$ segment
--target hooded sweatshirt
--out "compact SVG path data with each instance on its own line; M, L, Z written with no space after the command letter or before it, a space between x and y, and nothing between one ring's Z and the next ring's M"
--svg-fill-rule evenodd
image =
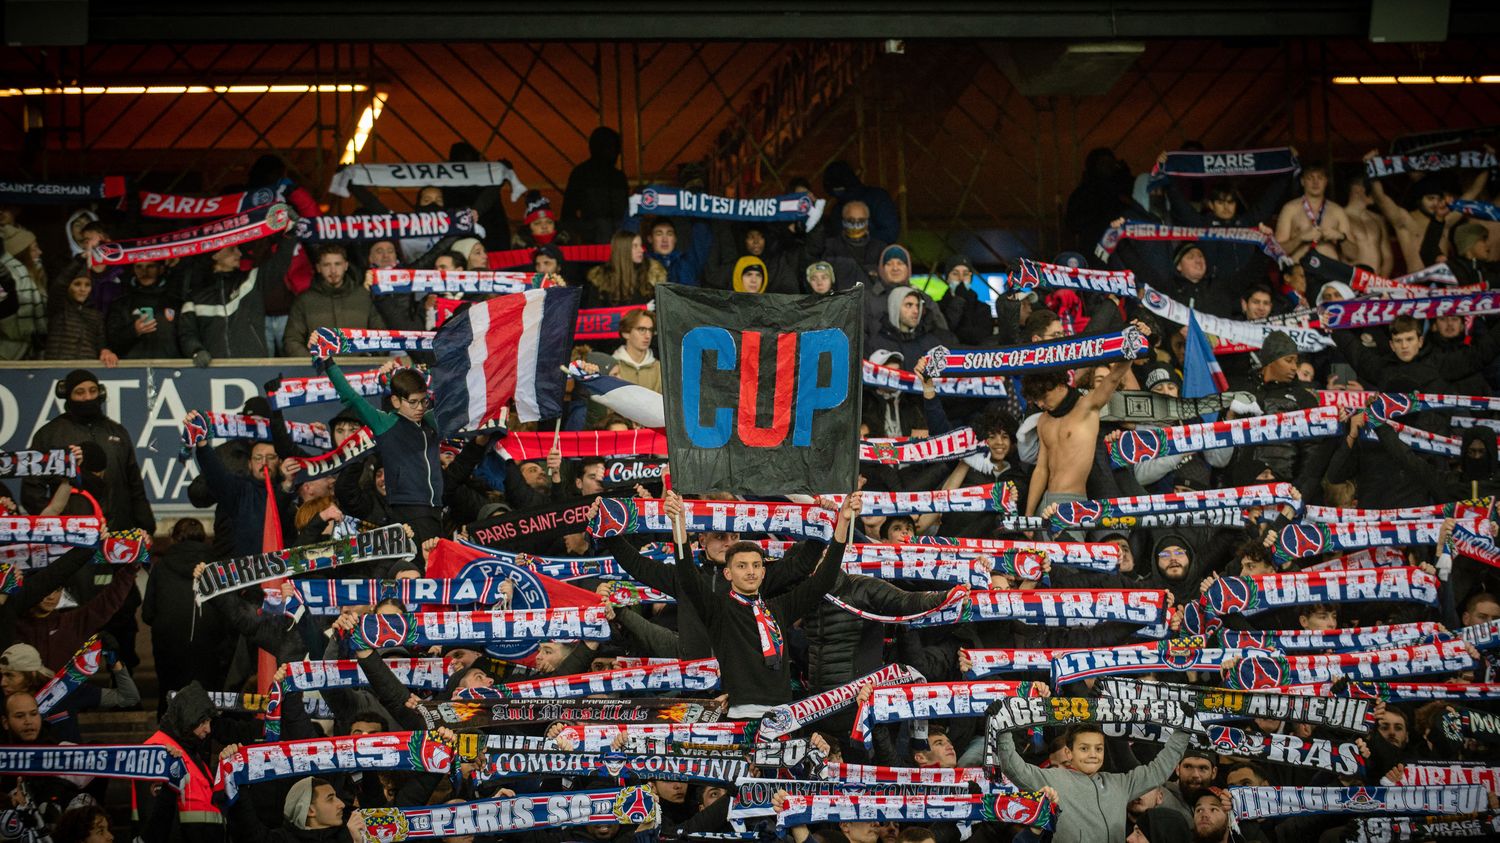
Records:
M742 276L747 269L753 267L758 267L763 279L759 289L755 290L755 294L764 293L769 282L769 273L765 263L758 257L751 255L740 257L733 268L732 282L734 291L742 293L748 292L743 285Z
M1186 534L1179 532L1165 532L1153 543L1151 557L1153 568L1152 585L1170 590L1179 606L1199 596L1199 584L1203 575L1198 557L1198 550ZM1159 556L1160 552L1171 545L1181 547L1187 552L1188 564L1185 576L1180 580L1169 580L1163 575L1160 565Z

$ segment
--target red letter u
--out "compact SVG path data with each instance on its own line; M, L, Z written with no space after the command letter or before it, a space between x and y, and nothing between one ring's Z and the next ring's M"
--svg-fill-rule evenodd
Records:
M773 372L773 411L770 428L757 426L757 399L760 386L760 356L761 334L754 332L742 332L740 390L737 429L740 440L750 447L776 447L784 441L789 428L796 360L797 334L789 332L777 335L776 366Z

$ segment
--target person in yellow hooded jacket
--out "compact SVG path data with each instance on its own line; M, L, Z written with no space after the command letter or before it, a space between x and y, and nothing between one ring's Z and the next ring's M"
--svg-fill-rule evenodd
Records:
M738 259L733 270L732 282L734 291L742 293L750 293L759 294L764 292L767 286L768 272L765 264L759 257L748 255Z

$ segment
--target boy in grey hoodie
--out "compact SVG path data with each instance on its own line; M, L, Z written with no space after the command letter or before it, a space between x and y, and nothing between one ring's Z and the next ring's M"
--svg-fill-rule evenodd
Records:
M1055 789L1059 809L1052 843L1125 843L1127 832L1127 806L1133 800L1165 782L1189 746L1189 733L1176 729L1153 760L1126 773L1101 772L1105 755L1105 736L1097 725L1078 725L1069 730L1066 740L1073 756L1066 767L1040 768L1023 761L1008 737L997 742L999 758L1003 774L1021 790Z

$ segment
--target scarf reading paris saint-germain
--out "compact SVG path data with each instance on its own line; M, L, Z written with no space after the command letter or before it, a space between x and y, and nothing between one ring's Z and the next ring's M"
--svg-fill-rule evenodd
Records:
M500 611L426 611L400 615L388 614L367 614L348 635L349 648L355 650L401 647L485 643L494 641L603 640L610 638L610 629L605 606L577 608L523 609Z
M1163 623L1166 606L1166 592L1162 590L1138 589L1015 589L1011 590L977 590L970 592L967 604L916 622L912 626L935 626L976 621L1011 620L1042 626L1074 626L1081 622L1116 622L1153 626Z
M334 688L368 687L369 681L355 659L296 661L287 663L287 673L281 684L283 690L303 692ZM453 658L426 658L388 658L383 660L400 685L417 690L439 690L445 687L448 679L459 666Z
M358 534L349 538L323 542L211 563L194 579L195 601L200 604L221 594L291 575L370 561L404 560L412 558L417 550L406 524L395 524Z
M837 513L813 504L685 499L683 503L684 521L687 532L718 532L761 533L827 541L831 540ZM674 522L666 515L664 501L654 498L601 498L598 513L589 521L588 534L602 538L645 532L671 533Z
M625 824L634 825L654 824L659 819L659 807L653 792L643 785L610 790L569 791L558 793L530 794L474 801L401 808L389 807L359 809L366 826L366 840L395 841L450 838L455 836L498 835L580 826ZM637 834L637 843L644 843L644 835Z
M1252 648L1274 650L1291 653L1302 652L1341 652L1409 645L1427 640L1446 640L1450 634L1441 631L1437 622L1425 621L1399 624L1325 630L1296 629L1263 631L1221 628L1214 633L1220 646L1228 648Z
M829 822L956 823L994 822L1026 826L1042 830L1052 829L1058 808L1041 793L993 794L972 794L872 795L860 793L826 795L789 795L782 810L777 816L777 826L782 828Z
M720 671L717 659L686 660L640 667L626 668L512 682L495 688L500 696L524 699L561 699L585 697L598 694L647 693L670 691L704 691L718 689L720 681Z
M862 440L860 444L860 461L890 465L905 465L952 460L987 450L986 444L978 440L972 428L962 427L941 435L922 439L900 440Z
M86 203L98 200L124 197L126 192L126 180L124 176L107 176L96 180L84 182L34 182L0 179L0 204L71 204Z
M393 771L439 773L448 773L455 758L454 750L433 733L420 731L406 731L250 744L221 759L216 774L215 789L222 788L231 804L237 798L240 788L246 785L295 777L369 771Z
M1301 509L1301 498L1290 483L1273 483L1229 488L1060 503L1050 520L1053 527L1057 529L1097 527L1102 519L1124 516L1137 516L1209 510L1275 506L1284 504Z
M1278 689L1262 692L1252 692L1129 679L1103 679L1098 687L1109 697L1124 699L1156 699L1193 703L1199 714L1210 713L1240 718L1258 718L1295 721L1357 733L1365 732L1374 720L1373 707L1370 700L1287 694Z
M957 377L938 377L931 380L937 394L941 396L970 397L1006 397L1008 393L1005 376L961 376ZM921 384L912 372L886 366L879 366L865 359L862 363L862 382L865 387L917 394L923 393Z
M276 202L284 202L295 185L290 179L281 179L277 183L250 191L211 197L197 197L142 191L138 191L138 206L140 215L144 217L172 219L192 219L233 215Z
M805 726L844 710L855 703L860 690L869 684L879 688L925 681L923 675L914 669L901 664L890 664L845 684L797 701L772 707L763 714L755 738L761 741L776 740Z
M88 639L65 667L58 671L51 680L36 693L35 697L39 713L45 717L74 691L96 675L105 662L114 656L104 651L97 633Z
M165 783L180 791L189 776L186 765L180 758L173 757L165 746L151 745L98 745L74 746L0 745L0 774L23 776L58 776L75 775Z
M1168 151L1164 161L1153 166L1151 183L1163 182L1167 176L1191 178L1212 178L1301 173L1300 163L1294 151L1288 147L1242 150L1200 151Z
M1260 690L1283 686L1335 681L1339 679L1376 681L1395 678L1455 673L1473 668L1474 663L1468 652L1466 641L1451 640L1442 642L1333 654L1279 655L1250 655L1222 671L1224 686L1236 690Z
M124 265L150 261L161 261L212 253L225 248L268 237L286 230L291 224L291 210L285 203L275 203L216 221L173 232L128 240L101 243L89 252L90 264L96 267Z
M943 346L934 346L928 353L927 374L931 377L958 373L995 375L1028 372L1060 367L1079 367L1107 361L1132 360L1140 356L1149 346L1146 336L1132 325L1121 331L1112 333L1068 338L1028 345L995 349L951 351Z
M1021 697L1039 697L1046 693L1044 682L977 680L973 681L927 683L875 688L867 701L859 704L855 714L851 739L872 747L874 726L886 723L962 717L982 717L995 701Z
M1273 235L1256 228L1244 227L1190 227L1161 225L1142 223L1132 223L1106 229L1094 251L1100 261L1107 262L1122 240L1226 242L1258 246L1266 256L1283 266L1291 265L1291 261Z
M1272 554L1279 565L1291 560L1305 558L1332 551L1347 551L1380 546L1398 547L1436 544L1442 524L1442 520L1424 521L1335 523L1331 524L1294 523L1285 526L1277 534Z
M1134 273L1128 270L1101 270L1052 264L1023 258L1018 260L1019 273L1013 273L1007 280L1007 293L1028 293L1042 287L1071 289L1134 298L1138 295Z
M1124 431L1109 447L1110 461L1117 467L1124 467L1163 457L1217 449L1313 439L1339 435L1342 431L1338 408L1317 407L1309 409L1242 418L1153 429L1145 428Z
M1394 787L1372 786L1340 787L1290 787L1253 786L1229 788L1237 819L1261 819L1316 814L1472 814L1488 807L1488 791L1480 786L1430 787Z

